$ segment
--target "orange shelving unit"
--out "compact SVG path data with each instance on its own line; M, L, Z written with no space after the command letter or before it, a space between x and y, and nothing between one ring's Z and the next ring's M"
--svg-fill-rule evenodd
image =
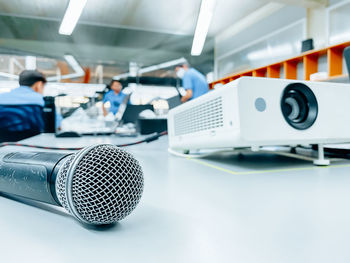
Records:
M284 73L284 78L289 79L297 79L298 73L298 64L303 63L304 77L305 80L310 80L310 75L314 73L318 72L318 64L319 58L323 56L327 56L328 70L329 77L332 79L342 76L343 68L343 50L348 46L350 46L350 41L347 42L331 46L322 49L309 51L301 54L301 55L263 67L258 68L236 73L232 75L226 77L213 82L208 85L212 88L218 83L225 84L239 78L243 76L263 77L276 78L281 78L281 70L283 67Z

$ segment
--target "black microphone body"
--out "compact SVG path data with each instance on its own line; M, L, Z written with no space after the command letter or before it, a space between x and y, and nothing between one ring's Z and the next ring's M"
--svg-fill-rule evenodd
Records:
M143 173L138 161L128 152L113 145L104 144L90 146L72 154L68 153L42 152L22 152L0 153L0 191L9 195L14 195L50 204L64 207L70 214L80 221L87 224L109 224L123 219L133 211L141 199L144 185Z
M10 195L15 195L55 205L61 206L56 193L55 186L55 182L61 161L71 154L64 153L38 152L13 152L11 153L0 153L0 192L6 193Z

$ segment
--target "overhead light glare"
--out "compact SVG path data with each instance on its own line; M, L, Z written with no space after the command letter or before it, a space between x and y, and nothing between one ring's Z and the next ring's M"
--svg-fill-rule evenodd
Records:
M192 46L191 55L194 56L199 56L202 52L205 41L208 31L212 18L215 6L216 0L202 0L199 14L198 18L194 37Z
M142 75L142 74L165 68L169 68L170 67L187 63L187 60L184 58L181 58L177 59L169 61L155 65L150 66L142 68L138 70L138 74ZM124 74L117 75L112 78L119 81L122 78L129 77L130 75L130 73L122 73Z
M75 58L75 57L69 54L65 54L64 57L66 61L69 65L75 72L71 74L62 75L58 74L56 76L46 77L47 81L58 81L63 79L67 79L80 77L84 76L85 72L84 69L83 69Z
M59 29L59 34L66 35L71 35L77 23L86 4L87 0L70 0L64 16L61 25Z
M177 59L151 66L143 68L139 70L139 73L142 74L165 68L168 68L174 66L183 64L187 62L188 61L184 58L181 58Z
M83 69L75 58L74 56L67 54L65 55L64 56L65 60L69 63L68 64L72 67L75 72L76 73L80 74L84 74L84 70Z

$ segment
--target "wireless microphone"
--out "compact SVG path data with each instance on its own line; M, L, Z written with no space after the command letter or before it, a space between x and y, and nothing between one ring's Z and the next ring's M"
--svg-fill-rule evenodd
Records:
M55 205L62 206L73 216L83 223L96 225L113 223L126 217L135 209L141 198L144 185L143 173L138 161L129 153L113 145L102 144L87 147L74 154L47 152L24 152L0 153L0 192L23 197Z

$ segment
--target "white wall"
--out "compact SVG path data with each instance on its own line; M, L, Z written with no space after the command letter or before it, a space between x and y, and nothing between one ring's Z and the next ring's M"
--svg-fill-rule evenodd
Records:
M350 0L345 0L338 3L328 8L328 33L329 43L331 45L343 42L350 40Z
M239 54L243 50L247 48L254 43L255 46L258 42L263 41L264 37L272 33L303 19L306 17L306 11L303 7L286 6L281 9L272 15L263 19L258 23L251 26L233 36L223 40L219 40L216 37L215 46L215 62L216 78L219 78L237 71L243 70L252 65L246 63L243 68L238 65L232 65L232 69L230 70L226 68L223 72L218 72L225 66L220 65L226 57L231 56L235 53ZM276 61L280 60L286 55L282 53L278 56L274 58ZM301 41L304 37L304 31L298 37ZM259 61L260 65L261 66L266 65L266 61ZM295 54L286 53L291 57ZM255 63L253 67L259 66Z
M267 65L291 57L298 55L300 52L300 48L296 47L295 43L306 39L308 34L307 19L308 18L306 9L302 7L289 6L285 6L271 15L263 19L257 23L248 27L242 31L225 39L218 37L215 40L215 57L214 61L215 73L215 79L221 78L236 72ZM327 34L325 34L325 41L321 41L323 46L333 44L350 40L350 0L329 0L330 5L327 9L327 14L325 26L327 26ZM267 49L273 56L269 58L267 55L263 60L260 56L255 56L256 60L247 59L247 55L254 51L262 53ZM285 52L280 48L285 46L289 43L293 46L293 50L284 48ZM304 27L294 23L305 20ZM323 66L321 62L320 69L325 69ZM315 39L315 44L321 42ZM320 46L315 47L320 49ZM250 58L255 57L250 55ZM339 7L342 3L343 6Z

